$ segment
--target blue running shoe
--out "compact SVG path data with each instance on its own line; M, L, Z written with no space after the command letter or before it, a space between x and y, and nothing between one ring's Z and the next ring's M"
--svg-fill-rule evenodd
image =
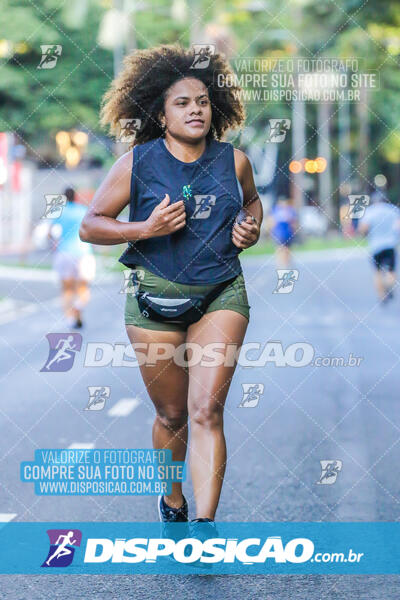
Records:
M190 537L197 539L203 542L211 538L218 538L219 534L214 520L207 518L198 518L190 521L189 526ZM212 572L213 563L202 562L200 559L191 564L203 571L207 571L210 575ZM211 557L212 555L207 552L203 552L203 557Z
M214 520L207 518L199 518L191 520L189 525L191 536L204 542L206 539L218 537L218 531Z
M188 506L185 498L183 495L183 504L180 508L176 509L167 505L162 494L158 496L158 510L161 523L161 538L174 540L176 543L180 540L186 538L188 535ZM168 556L167 559L175 561L174 557Z
M177 522L188 522L188 508L187 501L183 495L183 505L179 508L174 508L167 505L162 494L158 496L158 505L159 517L161 522L170 522L168 523Z

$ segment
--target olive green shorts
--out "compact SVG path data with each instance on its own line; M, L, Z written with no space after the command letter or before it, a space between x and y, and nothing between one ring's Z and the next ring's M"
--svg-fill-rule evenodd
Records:
M205 285L190 285L171 282L154 274L143 266L136 265L137 272L142 271L143 279L138 275L139 283L139 289L157 294L168 296L173 298L188 297L192 294L199 293L201 294L210 292L217 284ZM232 310L243 315L249 320L250 307L248 303L248 300L243 273L240 273L209 305L205 313L223 309ZM126 294L125 313L125 325L133 325L147 329L169 331L187 331L187 326L175 323L161 322L144 317L140 312L137 300L133 290L128 290Z

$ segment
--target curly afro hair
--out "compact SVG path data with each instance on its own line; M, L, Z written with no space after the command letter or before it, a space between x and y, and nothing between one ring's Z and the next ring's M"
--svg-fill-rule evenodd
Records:
M225 131L230 128L236 129L244 123L246 116L244 106L239 96L240 88L235 85L234 73L224 56L216 53L210 56L210 61L207 68L196 69L192 68L195 56L194 50L186 50L178 44L170 44L142 50L137 50L124 58L124 67L103 97L101 111L101 124L110 128L110 133L119 137L121 130L121 119L140 119L140 126L130 147L164 136L164 131L159 120L159 115L163 112L166 93L169 87L183 77L196 77L204 83L208 90L212 112L211 125L206 137L220 140ZM224 83L228 75L232 87L217 87L215 73L221 73Z

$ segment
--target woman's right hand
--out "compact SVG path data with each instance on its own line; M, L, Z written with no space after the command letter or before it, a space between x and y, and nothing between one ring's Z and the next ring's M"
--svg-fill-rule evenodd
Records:
M184 203L182 200L170 205L170 198L167 193L164 198L154 209L146 221L147 237L157 237L173 233L186 225L186 215Z

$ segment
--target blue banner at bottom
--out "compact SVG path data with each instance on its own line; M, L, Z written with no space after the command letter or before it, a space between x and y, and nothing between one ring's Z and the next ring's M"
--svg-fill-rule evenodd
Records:
M201 573L206 574L400 574L400 522L358 522L348 523L326 522L251 522L239 523L217 522L215 531L208 523L187 524L183 523L169 524L141 522L61 522L44 523L10 522L0 526L0 574L185 574Z

